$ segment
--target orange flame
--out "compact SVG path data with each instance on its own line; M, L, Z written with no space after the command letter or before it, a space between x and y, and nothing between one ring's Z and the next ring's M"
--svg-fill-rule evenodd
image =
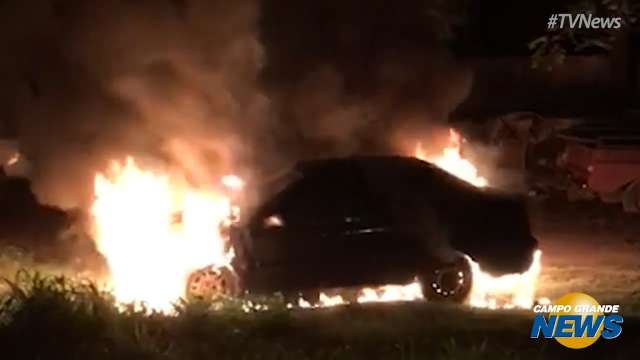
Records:
M527 271L520 273L507 274L499 276L494 276L483 271L479 264L467 257L471 267L473 281L471 291L466 300L466 304L472 307L491 309L529 309L534 305L536 292L537 281L541 271L541 260L542 252L538 250L534 253L532 263ZM416 301L424 298L421 284L416 280L408 285L387 285L376 288L363 288L358 292L357 303ZM344 300L340 295L329 296L324 293L320 293L318 304L311 304L302 298L298 300L298 306L304 308L321 308L349 304L349 301ZM541 303L548 302L546 298L536 300Z
M94 183L95 199L92 209L97 247L106 259L111 273L110 286L116 299L122 303L143 303L149 308L165 312L171 312L173 303L185 295L186 283L191 272L206 266L229 266L234 250L225 250L225 241L220 230L239 209L231 205L231 198L211 189L198 189L175 181L169 176L140 168L132 158L128 158L124 164L114 163L110 172L97 174ZM468 301L471 306L489 308L528 308L533 304L536 282L541 269L539 250L529 270L523 273L494 277L482 271L479 265L470 260L473 276L473 286ZM388 285L375 288L363 288L358 292L356 303L400 301L411 301L423 298L421 285L417 280L405 285ZM462 170L456 175L478 186L486 186L486 180L478 176L472 164L460 156L458 134L451 131L451 145L431 161L439 166ZM335 306L348 303L340 295L330 296L321 292L319 304L310 304L300 298L297 305L309 308ZM243 180L233 174L221 178L221 182L228 190L239 191L245 186Z
M229 254L224 251L224 243L219 226L230 212L230 204L227 198L216 193L172 184L169 177L140 169L133 159L129 158L123 166L115 162L109 175L98 174L95 179L95 199L92 209L95 225L95 236L98 249L106 259L110 270L110 285L117 300L123 303L143 303L150 308L162 311L170 311L174 302L184 295L188 275L194 270L211 264L222 265L229 263Z
M533 261L529 269L522 273L507 274L500 276L494 276L482 271L479 264L468 259L471 265L473 280L472 288L468 300L469 305L473 307L496 309L502 308L505 309L517 308L528 309L532 307L535 300L537 281L541 271L541 260L542 252L537 249L533 255Z
M12 166L16 164L20 161L21 157L21 154L17 152L13 154L6 163L7 166Z
M461 154L461 144L462 138L460 134L451 128L449 131L449 145L443 149L441 154L437 154L433 156L428 156L423 149L421 143L417 144L414 156L419 159L430 162L457 177L477 187L485 187L488 183L484 177L479 176L477 168L468 160L463 158Z
M468 258L472 271L473 286L467 301L470 306L475 307L494 309L501 308L530 308L535 300L537 280L541 270L541 251L537 250L534 254L532 263L529 269L522 273L507 274L500 276L494 276L483 271L479 264ZM461 142L464 140L459 133L450 128L449 133L449 144L440 153L433 156L427 156L420 143L416 144L415 157L432 163L455 176L477 187L484 187L488 185L486 178L479 176L476 166L468 160L462 157L461 148Z
M360 304L380 302L405 302L423 299L422 287L419 282L417 280L405 285L386 285L374 288L370 287L360 289L357 294L356 302ZM316 308L329 307L350 304L350 301L345 300L341 295L328 295L323 292L319 294L319 302L316 304L312 304L302 298L298 299L298 306L302 308Z

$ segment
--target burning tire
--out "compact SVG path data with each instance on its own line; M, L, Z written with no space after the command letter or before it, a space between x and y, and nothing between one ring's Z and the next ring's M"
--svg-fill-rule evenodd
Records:
M447 302L462 303L467 297L471 290L472 282L472 273L470 265L465 259L460 259L454 263L438 267L426 274L420 276L420 281L422 286L424 298L430 301Z
M240 292L239 280L236 274L228 267L219 267L209 266L193 273L189 278L187 284L187 299L209 300L226 296L237 296Z

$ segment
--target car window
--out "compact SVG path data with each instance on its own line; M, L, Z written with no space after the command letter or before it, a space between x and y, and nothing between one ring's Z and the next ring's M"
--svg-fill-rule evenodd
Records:
M313 174L307 174L301 179L295 182L282 193L278 206L284 217L291 220L295 219L302 222L326 220L346 216L353 211L355 206L361 202L364 194L360 181L356 172L348 171L320 171Z

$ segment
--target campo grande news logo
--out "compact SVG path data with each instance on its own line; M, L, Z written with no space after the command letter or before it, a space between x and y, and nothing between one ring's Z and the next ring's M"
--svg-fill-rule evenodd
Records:
M537 339L542 335L546 338L554 338L561 344L569 348L578 349L585 348L593 344L601 337L608 340L617 338L622 332L623 317L619 313L620 305L601 305L592 297L583 293L570 293L559 298L551 304L534 306L533 311L536 313L531 330L530 337ZM544 313L549 314L546 318Z

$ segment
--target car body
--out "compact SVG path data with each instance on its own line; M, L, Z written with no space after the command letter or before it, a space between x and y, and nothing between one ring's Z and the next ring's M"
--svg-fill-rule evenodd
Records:
M428 163L414 158L391 156L375 156L319 160L300 163L283 177L285 185L268 198L237 226L232 229L230 239L236 253L233 264L242 288L254 293L293 292L320 289L407 283L418 277L431 288L437 287L431 283L442 269L451 269L457 274L465 273L465 289L461 289L454 274L452 285L458 293L457 300L466 294L471 276L465 254L479 262L484 269L496 273L521 272L529 267L537 242L531 235L525 206L521 200L474 187Z

